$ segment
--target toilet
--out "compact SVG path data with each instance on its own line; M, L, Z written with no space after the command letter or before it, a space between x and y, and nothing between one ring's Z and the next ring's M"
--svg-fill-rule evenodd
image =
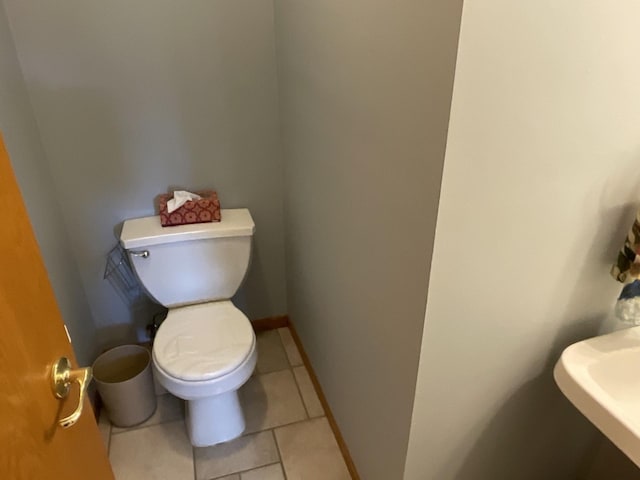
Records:
M249 320L230 300L242 283L249 266L252 236L256 227L248 209L223 209L221 213L222 221L167 227L162 227L158 216L125 220L120 238L122 246L126 249L133 268L141 284L152 298L169 309L167 316L157 332L152 351L154 373L157 380L171 394L186 401L186 424L191 443L195 446L208 446L231 440L241 435L245 427L244 417L238 397L238 390L250 377L255 367L257 358L255 335Z

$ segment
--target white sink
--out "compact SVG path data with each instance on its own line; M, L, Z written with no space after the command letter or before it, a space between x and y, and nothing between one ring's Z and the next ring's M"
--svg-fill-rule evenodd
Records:
M562 354L554 369L554 377L560 389L572 403L637 465L640 466L640 327L635 327L581 341L566 348Z

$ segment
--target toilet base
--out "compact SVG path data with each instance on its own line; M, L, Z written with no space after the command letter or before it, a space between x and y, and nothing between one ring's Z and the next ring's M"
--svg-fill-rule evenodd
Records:
M186 401L186 424L191 444L196 447L210 446L231 440L240 436L245 428L245 422L238 396L238 389L209 397Z

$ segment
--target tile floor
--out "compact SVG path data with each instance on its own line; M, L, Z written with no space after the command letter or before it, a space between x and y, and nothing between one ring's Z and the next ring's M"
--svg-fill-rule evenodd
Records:
M246 417L246 430L242 437L227 443L205 448L194 448L189 443L184 424L184 407L182 401L168 394L158 396L157 410L151 418L141 425L127 429L111 427L105 415L100 416L99 426L108 449L111 463L117 480L347 480L351 478L299 353L288 329L284 328L257 334L258 360L255 375L239 390Z

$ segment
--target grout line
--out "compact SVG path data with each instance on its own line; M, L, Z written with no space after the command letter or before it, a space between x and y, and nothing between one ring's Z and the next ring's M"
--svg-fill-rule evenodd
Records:
M284 466L284 462L282 461L279 463L281 472L284 478L284 480L287 480L287 475Z
M211 480L220 480L225 478L229 476L238 475L242 476L241 475L245 473L251 472L257 470L275 465L281 465L281 462L272 462L274 463L270 463L263 465L259 466L250 468L250 469L238 471L228 474L226 474L220 477L216 477Z
M321 418L326 417L326 415L310 418L305 418L300 420L296 420L291 422L273 426L260 430L244 433L239 438L247 436L265 432L270 430L274 430L280 428L302 423Z
M296 376L294 371L294 367L291 367L290 369L300 398L304 408L307 419L310 419L311 417L308 409L306 403Z
M291 369L295 367L288 366L277 370L276 370L265 372L257 372L256 370L256 374L252 376L254 377L257 377L271 374L281 372Z
M284 464L284 460L277 439L275 432L275 428L273 429L272 430L272 434L277 451L279 457L283 475L285 479L286 480L287 480L287 475L286 470Z
M195 457L195 448L192 444L191 446L192 452L193 471L193 476L194 480L197 480L196 460ZM189 442L190 444L190 439Z
M305 366L303 365L299 365L293 366L289 365L289 366L276 370L265 372L257 372L249 378L255 378L283 372L290 370L291 371L296 368L303 367ZM295 379L295 374L294 377Z
M271 429L272 436L274 443L275 447L276 445L276 450L278 455L279 461L282 462L283 460L282 456L275 432L275 428L273 429Z
M177 419L166 421L161 422L148 425L131 427L117 432L112 432L112 435L119 435L127 433L134 431L137 431L157 426L162 425L179 422L183 422L186 420L183 418Z
M287 360L288 363L291 368L296 367L301 365L294 365L289 352L290 348L288 350L284 344L283 335L281 332L281 329L277 329L278 335L280 342L284 349ZM289 328L288 326L286 327L282 327L283 329L287 329L287 332L288 330L290 335L291 333ZM297 346L296 349L297 351Z
M299 420L285 424L272 427L273 430L290 426L303 423L322 418L326 417L327 416L323 415L322 416L311 418L300 420Z

